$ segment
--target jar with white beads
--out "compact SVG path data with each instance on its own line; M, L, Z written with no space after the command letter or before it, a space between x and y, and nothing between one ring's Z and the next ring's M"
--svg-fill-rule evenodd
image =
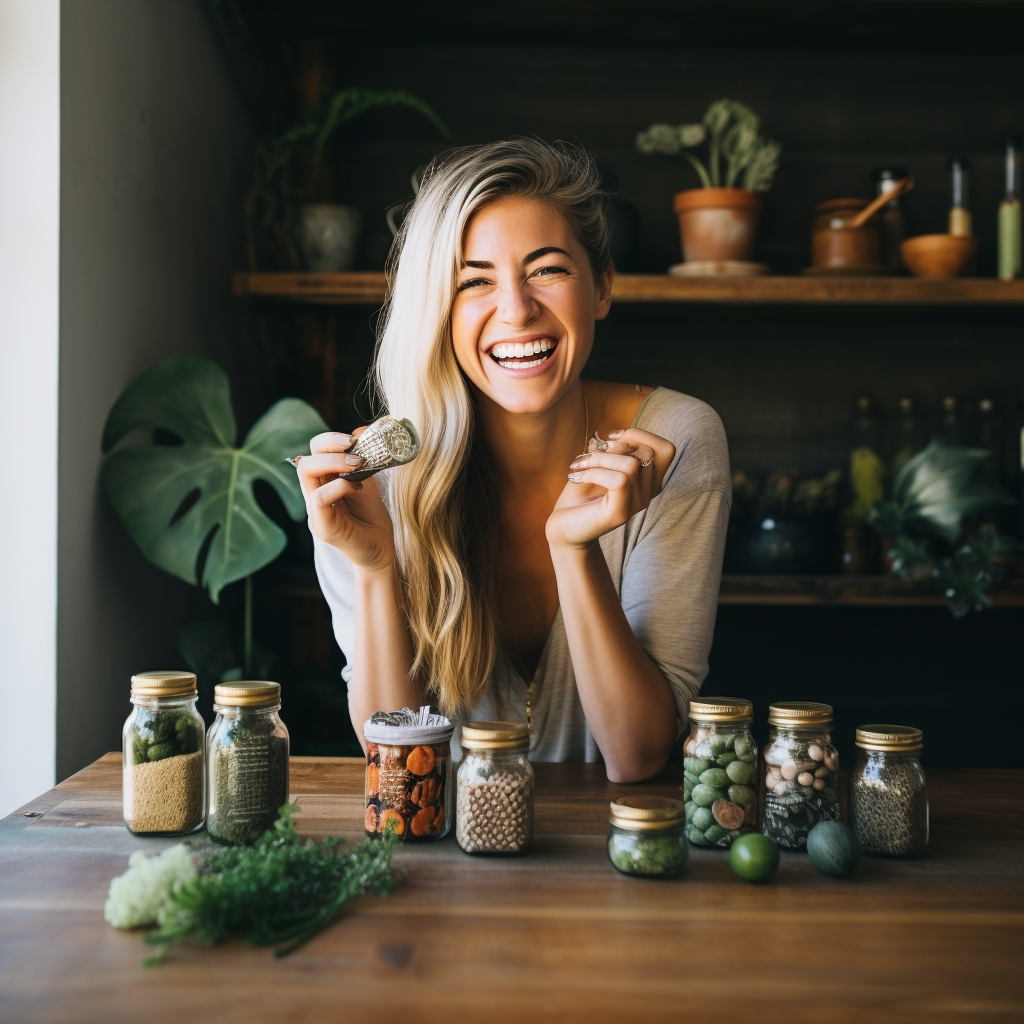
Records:
M832 743L833 711L830 705L812 702L789 701L774 703L769 707L769 733L763 756L763 833L781 847L791 849L805 849L808 832L821 820L840 820L838 788L839 754Z
M456 838L463 850L472 854L515 854L523 852L533 839L534 772L528 759L529 731L526 723L508 722L471 722L463 726L460 740L464 755L457 772L456 823Z

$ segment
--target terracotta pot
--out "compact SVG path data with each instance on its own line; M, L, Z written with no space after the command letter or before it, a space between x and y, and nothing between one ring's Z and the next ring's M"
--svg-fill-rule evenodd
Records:
M760 193L738 188L698 188L676 193L673 204L679 218L683 254L686 261L748 261L753 251L759 217L763 206L763 198Z

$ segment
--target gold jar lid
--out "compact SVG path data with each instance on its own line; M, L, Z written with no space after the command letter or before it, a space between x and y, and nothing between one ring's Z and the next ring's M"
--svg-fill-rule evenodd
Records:
M194 673L180 670L139 672L131 677L131 697L159 697L182 696L196 693L198 679Z
M689 718L701 722L752 721L753 717L753 706L751 701L742 698L728 697L706 697L691 699L689 707Z
M529 745L529 729L526 723L499 721L479 721L466 723L461 729L461 746L470 750L526 749Z
M775 702L769 706L768 720L770 724L794 727L829 725L833 723L833 707L824 703L795 701Z
M619 827L637 830L665 830L679 827L685 820L685 808L682 802L672 798L653 795L623 796L611 802L609 822Z
M919 728L889 724L871 724L856 728L855 745L867 750L884 751L915 751L923 748L923 733Z
M271 704L280 700L280 683L268 681L238 681L218 684L214 688L214 703L225 706L239 706L254 707Z

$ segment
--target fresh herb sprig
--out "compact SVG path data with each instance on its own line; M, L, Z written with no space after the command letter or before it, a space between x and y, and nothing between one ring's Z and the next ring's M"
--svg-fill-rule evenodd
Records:
M400 839L390 831L379 841L365 840L346 853L340 851L344 841L330 837L319 843L300 839L293 820L296 808L288 804L280 809L278 821L251 846L229 847L208 855L197 878L178 884L170 895L170 905L161 916L161 925L146 936L145 942L161 947L158 954L144 962L149 965L161 962L170 944L190 936L208 944L218 944L235 935L257 946L276 945L275 957L288 955L332 922L349 900L361 895L385 895L394 889L396 879L391 864L391 852Z

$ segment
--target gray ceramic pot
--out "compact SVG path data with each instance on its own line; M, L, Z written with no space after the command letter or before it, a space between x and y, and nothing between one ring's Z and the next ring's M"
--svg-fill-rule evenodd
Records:
M357 243L362 221L361 211L353 207L335 204L303 204L297 211L295 230L295 238L303 263L307 270L314 272L336 272L350 270L354 263Z

